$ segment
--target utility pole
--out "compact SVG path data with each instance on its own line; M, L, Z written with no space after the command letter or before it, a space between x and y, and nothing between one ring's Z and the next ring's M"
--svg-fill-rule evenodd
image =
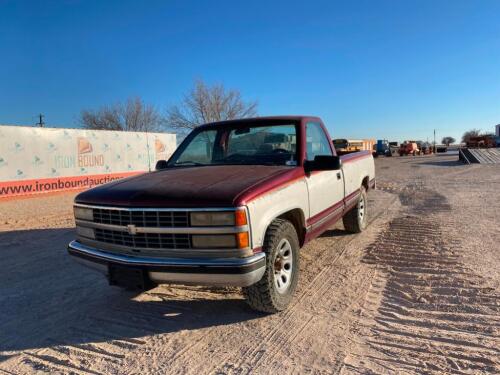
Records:
M36 125L40 126L38 127L42 127L46 124L43 121L43 119L44 115L40 113L38 116L39 117L39 121Z
M434 138L433 151L434 155L436 152L436 131L434 128Z

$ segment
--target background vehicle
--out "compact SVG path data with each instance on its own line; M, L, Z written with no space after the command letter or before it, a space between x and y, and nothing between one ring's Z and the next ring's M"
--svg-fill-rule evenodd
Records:
M365 151L372 151L375 141L370 139L359 140L341 139L335 139L332 141L338 155L343 155L354 152Z
M398 152L400 156L412 155L414 156L418 154L419 150L416 142L412 141L405 141L405 142L401 144L399 149Z
M494 135L482 135L484 136L470 137L469 139L466 143L466 147L471 148L491 148L496 147L496 140Z
M392 154L388 140L377 140L376 149L376 154L379 155L392 156Z
M248 303L256 310L274 312L285 309L292 299L299 277L299 248L321 234L338 220L343 219L344 227L351 232L360 232L367 226L367 192L375 186L374 162L370 152L351 153L342 157L337 156L322 121L316 117L288 116L237 120L204 125L190 133L169 160L159 162L157 171L100 186L79 194L74 201L77 239L69 244L68 251L76 260L107 275L112 285L144 289L162 283L241 286Z
M421 155L425 155L432 154L433 152L433 148L431 144L427 142L417 142L417 146L419 150L418 154Z

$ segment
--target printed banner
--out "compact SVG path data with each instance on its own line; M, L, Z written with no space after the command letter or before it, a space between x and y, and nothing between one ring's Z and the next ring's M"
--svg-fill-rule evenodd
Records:
M38 128L14 126L0 126L0 198L4 197L70 189L81 189L142 172L153 170L157 160L168 159L176 147L176 134L85 130L77 129Z

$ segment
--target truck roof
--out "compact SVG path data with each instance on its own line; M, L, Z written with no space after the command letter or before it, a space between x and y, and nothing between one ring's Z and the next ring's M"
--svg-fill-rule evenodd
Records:
M268 116L248 118L228 120L216 122L208 123L201 126L203 127L222 126L227 125L244 124L269 121L282 122L290 121L295 122L300 122L304 120L309 120L313 121L322 122L320 118L316 116L300 115L285 115L283 116Z

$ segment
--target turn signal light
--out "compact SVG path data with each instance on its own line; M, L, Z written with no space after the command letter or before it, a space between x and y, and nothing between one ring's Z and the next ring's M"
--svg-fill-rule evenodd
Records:
M237 244L239 249L247 248L250 246L249 243L249 236L248 232L241 232L236 234Z
M238 210L236 211L235 212L235 225L238 226L242 226L247 225L247 220L246 211L244 210Z

